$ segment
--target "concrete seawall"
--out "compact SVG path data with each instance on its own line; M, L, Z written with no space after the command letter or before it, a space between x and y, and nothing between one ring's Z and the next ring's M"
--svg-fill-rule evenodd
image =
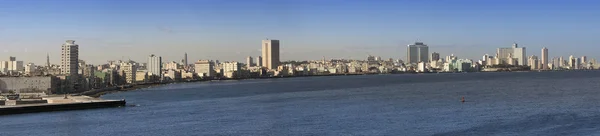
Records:
M68 103L45 104L31 104L27 105L5 106L0 106L0 115L18 114L29 113L45 112L56 111L79 110L86 109L105 108L112 107L118 107L125 106L126 102L125 100L103 100L101 101L82 102Z

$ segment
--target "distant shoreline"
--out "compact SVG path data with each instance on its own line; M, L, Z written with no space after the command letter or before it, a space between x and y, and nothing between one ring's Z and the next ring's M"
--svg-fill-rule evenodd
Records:
M132 85L124 85L116 87L110 87L102 89L86 91L78 94L79 95L84 95L97 98L101 97L102 95L114 93L119 92L124 92L137 90L166 85L172 84L185 83L197 82L216 81L238 80L261 79L270 79L287 78L310 77L338 76L348 76L371 75L382 75L405 74L421 74L456 73L501 73L524 72L565 72L588 71L600 71L598 70L538 70L532 70L530 71L490 71L468 72L426 72L422 73L414 72L392 73L363 73L341 74L328 74L318 75L296 76L282 76L268 77L246 78L229 78L206 80L192 80L173 82L151 83L140 84Z

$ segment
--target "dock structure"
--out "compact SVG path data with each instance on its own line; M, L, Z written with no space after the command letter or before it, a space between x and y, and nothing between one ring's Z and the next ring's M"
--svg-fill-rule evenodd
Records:
M126 100L102 100L102 99L85 96L71 96L67 98L60 96L55 96L53 97L47 97L42 99L48 103L23 104L21 105L17 104L13 105L4 105L0 106L0 115L20 114L27 113L47 112L56 111L78 110L89 109L104 108L117 107L121 107L126 105ZM12 103L10 102L5 102L5 104Z

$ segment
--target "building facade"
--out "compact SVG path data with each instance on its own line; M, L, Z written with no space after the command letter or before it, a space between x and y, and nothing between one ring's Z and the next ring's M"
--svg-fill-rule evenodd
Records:
M429 61L429 53L428 49L429 49L427 45L422 43L423 42L415 42L414 44L408 45L407 54L407 62L411 64L416 64L420 62L425 62Z
M271 40L267 39L262 41L262 66L268 69L276 69L278 65L279 67L280 61L280 41L278 40Z
M545 46L543 49L542 47L541 58L541 69L546 70L550 69L548 68L549 64L548 55L548 50Z
M162 62L162 57L158 56L156 56L153 54L149 56L148 61L147 68L149 77L150 76L156 76L160 78L162 78L162 69L163 71Z
M207 60L200 60L195 63L195 71L198 75L200 77L210 77L208 78L214 77L216 73L214 69L215 64L213 61Z
M516 59L516 63L518 65L526 66L528 65L526 55L526 48L524 47L518 47L518 44L516 43L515 42L511 48L498 48L497 50L498 58L505 59L514 58L515 61ZM515 65L515 64L511 64L511 65ZM503 61L508 61L506 60L505 60Z
M253 59L251 56L248 56L246 60L247 66L248 67L253 67L254 66Z
M137 75L136 77L137 71L137 64L133 62L123 62L120 67L122 72L122 76L124 77L126 83L131 84L135 83L136 81Z
M77 43L76 45L74 40L67 40L62 46L61 63L60 68L61 66L61 73L65 75L68 75L72 77L76 77L79 69L79 46Z
M51 76L39 76L35 77L0 77L0 92L5 93L9 93L7 92L12 91L16 93L40 93L51 94L55 93L60 90L59 89L60 81L58 78Z

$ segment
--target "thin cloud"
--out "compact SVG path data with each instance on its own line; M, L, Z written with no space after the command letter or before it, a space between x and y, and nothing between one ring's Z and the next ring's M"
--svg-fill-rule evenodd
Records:
M158 26L157 29L162 32L169 33L170 34L175 33L173 29L166 27L162 26Z

